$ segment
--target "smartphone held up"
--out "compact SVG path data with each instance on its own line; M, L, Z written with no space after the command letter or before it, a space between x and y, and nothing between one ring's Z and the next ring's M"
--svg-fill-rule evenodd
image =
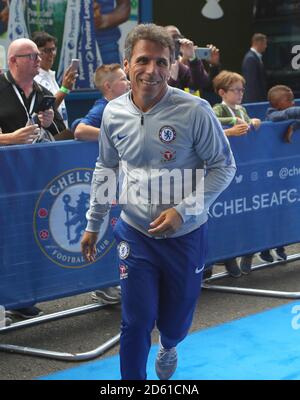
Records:
M70 67L73 72L78 72L79 68L79 59L72 59L71 62Z
M195 54L198 59L205 60L209 60L211 58L211 54L212 52L211 48L205 47L198 47L196 48L195 49Z

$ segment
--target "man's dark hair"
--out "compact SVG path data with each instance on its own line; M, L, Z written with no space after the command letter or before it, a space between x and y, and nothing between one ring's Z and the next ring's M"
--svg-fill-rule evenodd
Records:
M252 46L254 43L261 42L267 40L267 36L264 34L260 33L256 33L252 36L251 41Z
M159 26L155 24L150 23L148 24L140 24L138 25L130 31L126 38L125 45L125 59L130 61L132 54L133 49L136 43L140 40L147 40L152 41L160 45L165 48L169 48L170 52L170 63L174 62L174 42L172 38L168 33L164 27Z
M44 47L48 42L54 42L56 46L57 42L57 39L53 36L43 31L37 31L32 34L32 39L35 44L36 44L38 48Z
M285 85L276 85L269 89L268 94L268 100L273 108L277 108L279 104L282 99L288 97L289 99L293 99L294 97L293 92L290 87L289 87Z

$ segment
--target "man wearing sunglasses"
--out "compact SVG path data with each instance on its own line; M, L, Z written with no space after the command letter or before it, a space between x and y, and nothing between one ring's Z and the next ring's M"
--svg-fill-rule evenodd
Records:
M57 111L50 109L43 111L39 111L39 106L42 100L45 95L53 95L47 89L34 82L34 77L39 73L40 65L40 53L35 43L28 39L23 38L15 40L11 43L8 49L8 71L0 76L0 127L2 131L0 139L0 145L15 144L32 143L35 137L33 128L26 127L32 120L32 116L35 112L38 116L38 124L55 136L66 128L61 117Z

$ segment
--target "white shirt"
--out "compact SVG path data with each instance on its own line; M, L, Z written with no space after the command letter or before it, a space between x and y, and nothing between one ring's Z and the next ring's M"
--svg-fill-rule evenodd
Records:
M55 76L55 71L51 70L47 71L40 68L40 70L39 74L34 77L34 80L41 85L47 89L54 95L59 91L59 87ZM58 108L58 111L61 115L66 126L67 128L68 126L67 109L64 101L63 100Z
M262 58L263 54L259 53L255 48L251 47L250 50L254 52L258 57L261 63L262 63Z

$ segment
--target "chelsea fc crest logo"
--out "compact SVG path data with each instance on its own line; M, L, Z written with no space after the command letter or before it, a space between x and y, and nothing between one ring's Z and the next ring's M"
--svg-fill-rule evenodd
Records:
M90 264L82 257L80 244L83 233L86 227L86 213L89 208L90 192L90 186L92 178L93 169L81 168L77 168L72 170L66 171L52 180L42 192L36 204L33 223L35 239L42 252L53 262L61 267L72 268L80 268ZM113 234L110 221L114 221L112 214L117 213L114 206L109 214L105 217L100 230L96 247L96 261L102 258L112 247L114 243Z
M124 241L123 241L119 243L118 247L118 251L119 257L121 260L125 260L129 255L130 251L130 248L128 243Z
M170 126L165 126L161 128L159 132L159 137L162 143L170 143L176 139L176 133L174 128Z

